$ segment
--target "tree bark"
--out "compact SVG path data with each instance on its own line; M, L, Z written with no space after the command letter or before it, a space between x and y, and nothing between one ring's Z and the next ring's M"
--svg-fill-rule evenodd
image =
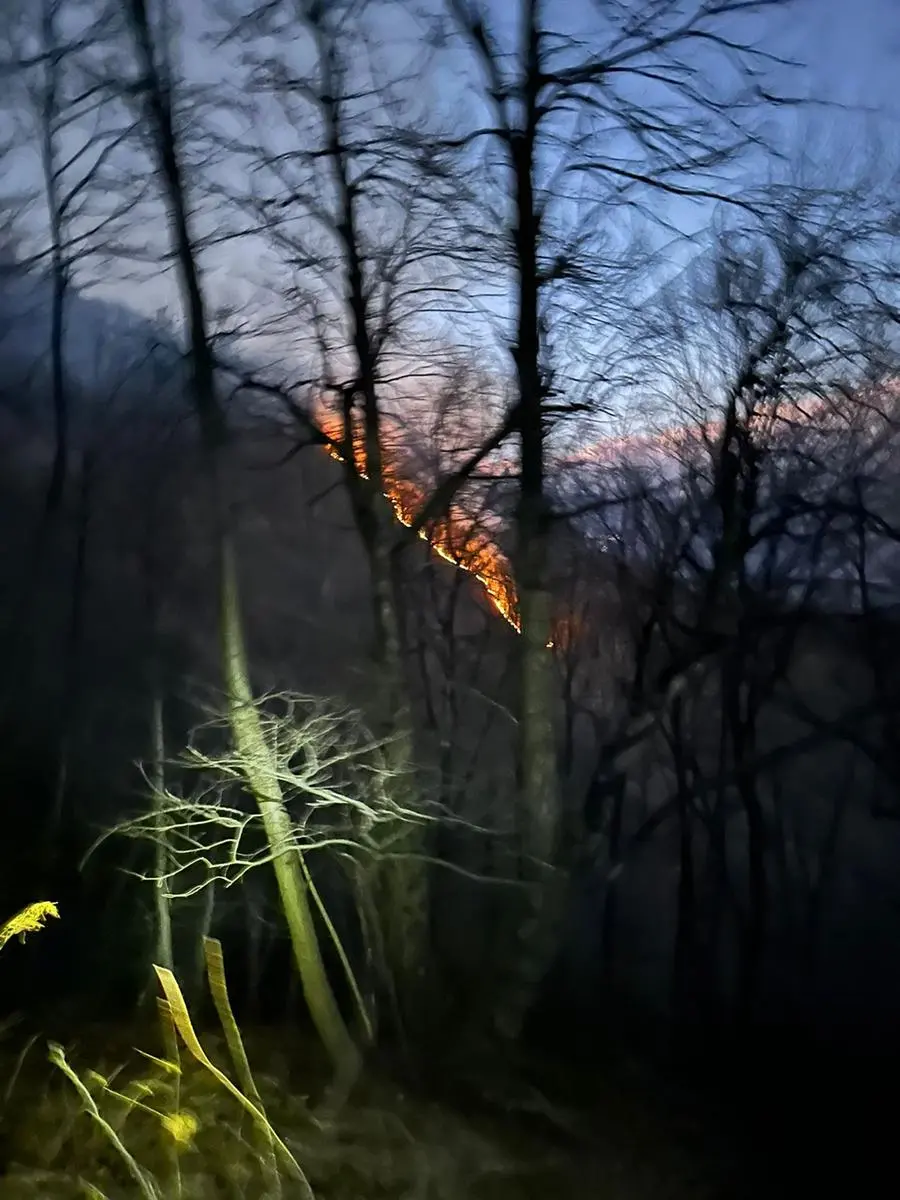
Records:
M188 325L193 396L199 422L218 559L221 624L221 652L232 734L244 765L247 783L258 804L269 844L275 849L273 866L295 958L312 1019L342 1079L357 1073L359 1054L338 1007L322 960L300 853L277 849L290 844L291 820L284 805L271 754L264 737L249 680L239 604L237 571L231 532L231 517L221 480L221 452L227 442L226 422L216 392L213 356L208 335L204 298L189 220L170 98L158 74L156 49L144 0L128 0L128 11L142 78L141 93L150 119L155 153L171 230Z

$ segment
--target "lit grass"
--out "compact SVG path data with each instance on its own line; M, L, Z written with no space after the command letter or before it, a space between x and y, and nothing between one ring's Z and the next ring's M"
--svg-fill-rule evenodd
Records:
M68 1050L51 1044L49 1061L28 1052L35 1039L7 1037L0 1047L0 1079L8 1080L0 1123L0 1195L6 1200L340 1200L534 1200L564 1195L569 1200L705 1200L734 1193L713 1189L698 1160L674 1145L643 1087L632 1094L619 1090L610 1078L598 1080L592 1112L575 1117L505 1070L502 1095L481 1063L465 1095L454 1097L448 1069L437 1067L442 1096L407 1093L383 1077L364 1076L347 1104L325 1117L307 1098L327 1092L330 1076L325 1062L316 1070L315 1049L284 1030L253 1035L248 1047L231 1010L219 944L206 942L207 975L220 1025L219 1032L196 1031L174 975L159 967L161 1027L139 1032L137 1041L158 1045L157 1053L128 1051L136 1032L101 1027L95 1040L88 1029ZM31 909L17 915L12 937L34 932L55 911Z
M324 1120L317 1099L328 1089L329 1069L315 1042L285 1030L245 1030L242 1039L263 1113L302 1167L316 1200L584 1200L701 1200L735 1193L714 1190L701 1174L706 1164L679 1147L643 1092L631 1095L610 1080L597 1082L597 1108L572 1123L562 1107L539 1114L536 1096L521 1089L502 1094L491 1084L410 1093L385 1076L366 1073L343 1109ZM259 1200L273 1195L259 1127L208 1070L183 1049L180 1075L166 1068L168 1051L160 1046L158 1063L127 1050L135 1031L112 1029L83 1037L67 1054L130 1152L168 1200ZM4 1131L10 1170L0 1181L3 1200L70 1200L90 1194L79 1181L89 1182L110 1200L144 1200L102 1133L85 1115L71 1086L36 1055L21 1073ZM196 1113L200 1119L190 1146L178 1147L152 1110ZM200 1035L206 1056L222 1070L230 1059L225 1035L204 1030ZM301 1195L295 1183L279 1169L283 1200ZM154 1049L160 1036L150 1028L139 1040ZM179 1172L177 1186L171 1163L176 1153Z
M141 1200L159 1200L185 1196L180 1154L193 1148L202 1124L195 1111L180 1104L182 1067L175 1034L179 1035L190 1055L213 1079L217 1085L252 1117L260 1147L257 1158L263 1186L260 1194L272 1200L282 1200L281 1171L291 1182L298 1200L315 1200L312 1190L296 1159L268 1121L229 1001L220 944L207 938L205 946L208 981L233 1063L244 1092L207 1055L194 1029L184 997L171 970L155 967L164 997L160 1007L168 1058L142 1054L153 1069L150 1075L134 1080L124 1088L113 1087L113 1079L91 1069L82 1075L71 1065L62 1044L49 1042L48 1059L70 1085L81 1108ZM156 1121L169 1151L166 1189L158 1176L143 1165L124 1139L124 1123L135 1110ZM23 940L27 934L41 930L47 918L60 916L53 902L36 902L27 907L0 926L0 950L14 935ZM102 1198L105 1194L101 1185L77 1175L80 1193ZM60 1127L68 1132L73 1126L70 1113ZM37 1172L42 1187L48 1184L47 1172ZM21 1055L16 1065L16 1076L22 1068ZM12 1093L8 1087L5 1098L7 1107Z

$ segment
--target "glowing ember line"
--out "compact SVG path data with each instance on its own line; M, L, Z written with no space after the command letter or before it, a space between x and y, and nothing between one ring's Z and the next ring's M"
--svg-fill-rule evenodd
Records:
M417 534L439 557L476 578L492 607L517 632L521 632L517 591L510 564L496 544L454 505L442 518ZM722 433L723 421L714 419L708 422L622 436L607 436L580 452L557 459L559 469L613 461L625 462L635 452L676 455L700 449ZM771 436L775 427L836 425L841 405L813 395L803 403L783 400L765 404L743 418L752 431L760 430ZM421 490L398 470L388 447L381 445L386 496L398 521L409 529L426 500ZM336 461L344 461L337 447L343 440L343 422L339 416L321 407L315 417L330 442L325 448ZM356 468L362 478L366 478L366 451L361 429L357 425L353 431L353 452ZM572 622L557 619L554 636L547 648L568 643L572 636ZM882 386L883 399L896 406L900 388L893 380Z
M418 530L418 535L441 558L469 574L478 581L492 607L515 631L520 632L517 593L509 564L505 557L483 532L476 530L473 522L451 508L450 512L427 529ZM398 521L408 528L412 526L417 512L426 501L419 489L407 479L401 479L384 447L382 447L387 498ZM344 460L335 444L343 440L342 421L331 414L321 412L316 416L320 426L331 442L326 448L331 457L338 461ZM362 478L367 478L365 447L361 436L354 430L354 456L357 470Z

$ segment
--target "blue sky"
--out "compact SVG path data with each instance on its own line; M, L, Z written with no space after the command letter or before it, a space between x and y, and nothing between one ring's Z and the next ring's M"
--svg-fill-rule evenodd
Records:
M758 22L757 29L764 46L806 62L803 70L789 75L784 86L794 94L857 107L854 113L819 111L813 116L782 111L772 115L773 131L786 147L804 146L822 158L821 167L825 174L855 146L863 146L870 131L877 129L886 147L900 142L900 0L800 0ZM173 303L172 281L148 279L140 288L115 278L116 271L106 272L99 292L150 314ZM234 248L216 251L216 268L209 278L217 300L238 299L244 291L240 282L246 255ZM588 19L599 0L550 0L546 9L554 18L558 12L569 28L589 28ZM669 209L678 224L691 229L703 224L708 214L693 204ZM214 79L217 69L214 57L188 44L184 58L202 66L202 76ZM186 18L187 36L197 35L200 0L180 0ZM467 84L444 75L440 89L445 104L454 104L454 87L464 90ZM25 182L37 165L33 156L22 159L14 181L8 176L9 184ZM489 0L496 13L508 14L513 8L512 0ZM767 164L760 160L751 170L767 171Z
M762 47L805 64L797 70L776 70L772 86L790 95L849 108L817 107L801 110L781 109L769 113L770 133L791 157L801 147L811 160L809 167L822 173L814 182L828 185L840 182L840 165L859 151L863 158L870 138L876 134L885 146L900 144L900 0L795 0L752 20L750 27ZM603 0L547 0L547 15L568 31L587 34L597 27L597 11ZM446 109L471 103L472 90L464 75L445 71L432 89ZM659 199L676 225L691 232L705 226L711 214L708 205ZM514 37L514 0L487 0L504 38ZM745 161L741 169L746 179L766 176L772 166L763 155ZM746 19L736 20L728 31L742 37L749 30ZM443 0L427 0L436 11L441 9ZM388 37L397 27L387 26Z
M897 121L900 117L900 2L896 0L807 0L792 21L791 39L795 46L794 53L808 62L813 87L841 101L871 106Z

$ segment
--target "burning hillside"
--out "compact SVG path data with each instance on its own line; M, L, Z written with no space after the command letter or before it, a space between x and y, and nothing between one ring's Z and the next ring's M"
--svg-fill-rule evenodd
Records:
M836 459L879 437L897 403L897 388L892 383L864 397L809 397L803 402L782 402L777 405L761 405L755 412L742 415L750 431L774 451L800 447L800 443L820 439L827 456ZM723 422L716 420L619 437L605 436L575 453L555 460L563 491L573 483L575 492L589 495L597 482L581 472L627 466L662 480L668 467L691 462L708 453L722 435ZM490 517L475 517L455 503L445 516L429 524L419 534L441 558L475 577L494 609L518 632L520 627L516 586L509 560L498 545ZM411 471L398 441L383 437L381 448L385 493L399 522L409 528L427 501L427 491L410 477ZM318 424L330 440L329 453L341 461L344 439L343 418L323 409L317 415ZM354 429L353 450L357 470L366 478L367 457L361 429ZM566 631L559 629L553 640L560 644ZM843 454L834 456L839 443Z
M445 516L429 524L418 533L440 557L473 576L483 589L491 605L514 629L519 630L518 601L510 563L487 531L457 505L452 505ZM428 499L424 491L402 471L399 453L386 441L382 447L385 493L399 522L409 528ZM330 440L329 452L337 461L343 458L339 446L345 441L342 417L321 410L317 415L319 425ZM366 479L367 456L361 432L354 429L353 450L357 470Z

